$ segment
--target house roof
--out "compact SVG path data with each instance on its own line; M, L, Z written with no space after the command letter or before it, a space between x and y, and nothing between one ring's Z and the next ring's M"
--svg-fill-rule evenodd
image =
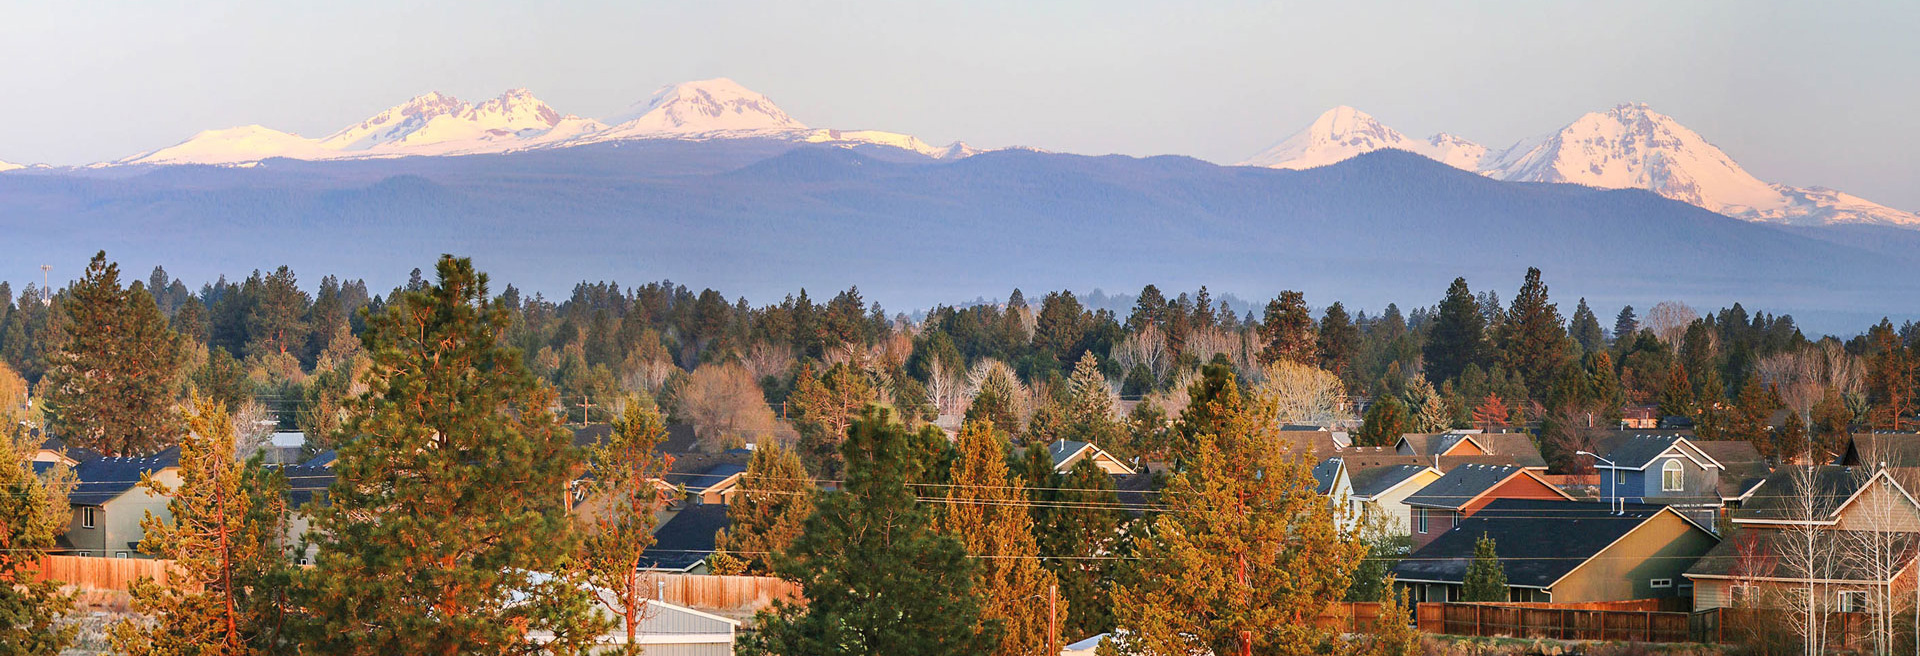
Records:
M43 442L40 449L64 454L76 462L81 462L102 457L102 453L88 448L68 445L59 437L48 437Z
M1772 471L1772 467L1752 443L1742 440L1717 440L1713 441L1689 441L1695 448L1722 464L1725 468L1718 477L1717 489L1722 499L1733 499L1741 497L1763 481Z
M328 449L319 452L302 464L306 466L317 467L333 467L336 463L338 459L336 450L332 449Z
M1415 464L1397 464L1357 469L1349 466L1349 476L1354 496L1364 498L1374 497L1411 479L1430 468Z
M719 484L731 477L746 472L746 465L734 462L722 462L698 471L677 471L666 474L663 478L669 484L683 486L690 491L698 492L706 490Z
M1524 433L1492 433L1450 432L1433 434L1407 434L1402 436L1400 443L1409 447L1413 455L1426 457L1430 464L1433 455L1440 455L1445 458L1447 452L1463 442L1471 442L1489 455L1501 457L1508 463L1528 468L1545 468L1546 464L1531 436Z
M1730 516L1736 522L1775 522L1813 519L1828 520L1862 489L1867 480L1876 476L1867 476L1861 468L1830 465L1807 467L1783 467L1769 475ZM1812 517L1806 517L1809 509L1803 505L1796 509L1795 502L1804 498L1810 490L1812 497Z
M1396 565L1393 571L1400 580L1462 583L1479 537L1491 537L1510 585L1546 589L1658 514L1664 506L1628 504L1620 515L1609 504L1559 500L1497 499L1471 517L1461 519L1455 526ZM1694 530L1704 530L1689 522Z
M688 505L654 531L655 543L643 552L640 567L648 569L679 570L683 571L692 568L708 557L716 548L716 532L730 526L726 505Z
M1843 459L1844 465L1870 465L1884 464L1890 467L1920 467L1920 434L1902 433L1865 433L1852 435Z
M1506 481L1516 476L1526 475L1527 469L1515 466L1497 466L1469 465L1448 472L1405 500L1407 505L1457 510Z
M692 426L687 424L668 424L667 429L667 439L656 446L656 452L667 454L679 454L695 452L699 443ZM612 427L607 424L591 424L574 430L573 445L582 448L597 445L612 434Z
M1111 479L1115 486L1115 491L1119 502L1127 507L1128 511L1135 514L1143 513L1152 507L1156 500L1153 488L1155 475L1150 466L1143 466L1133 474L1119 474L1111 475Z
M1700 462L1702 467L1711 467L1715 463L1700 457L1697 451L1688 451L1683 445L1687 440L1682 436L1670 435L1622 434L1603 438L1595 443L1595 451L1613 464L1602 462L1596 463L1596 468L1644 469L1657 458L1671 449L1679 448L1688 457Z
M1793 579L1805 580L1806 562L1792 556L1799 549L1793 542L1805 537L1801 532L1737 527L1684 573L1690 578ZM1817 579L1829 581L1872 582L1882 577L1872 571L1863 558L1825 558ZM1838 553L1848 545L1857 545L1873 538L1871 533L1858 531L1823 530L1813 532L1817 553ZM1902 563L1901 570L1920 552L1920 533L1885 533L1893 553L1899 554L1892 562Z
M288 478L289 485L287 493L289 504L297 509L318 497L324 501L324 492L331 486L335 479L335 471L329 466L283 465L279 468Z
M1429 456L1401 455L1383 447L1351 447L1340 451L1337 455L1347 463L1349 470L1398 465L1434 466L1442 472L1450 472L1460 467L1472 465L1487 466L1524 466L1513 457L1506 455L1443 456L1436 459Z
M1304 453L1315 459L1327 458L1343 448L1342 441L1335 433L1323 430L1283 430L1274 432L1276 442L1284 452L1291 454Z
M1316 493L1324 496L1332 494L1337 486L1339 475L1344 465L1340 458L1329 458L1316 463L1311 473L1316 483Z
M177 466L179 453L176 447L159 455L148 457L103 457L81 462L73 468L78 482L69 496L69 504L98 506L122 495L137 486L142 474Z

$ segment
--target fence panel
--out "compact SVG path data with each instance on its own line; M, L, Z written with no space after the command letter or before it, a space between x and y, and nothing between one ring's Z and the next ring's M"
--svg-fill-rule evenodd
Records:
M53 580L83 591L117 592L122 593L129 592L134 583L141 578L150 578L163 585L175 582L173 563L169 560L104 558L69 556L44 556L36 568L36 580Z
M726 613L751 613L782 600L797 603L803 602L799 587L790 581L772 577L700 575L665 573L649 573L643 584L666 602L691 608Z

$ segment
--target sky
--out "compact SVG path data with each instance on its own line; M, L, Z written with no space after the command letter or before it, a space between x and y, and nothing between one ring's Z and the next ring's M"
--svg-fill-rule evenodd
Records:
M795 118L817 127L903 131L937 144L958 139L983 147L1020 145L1087 154L1182 154L1228 164L1265 149L1334 105L1353 105L1411 136L1446 131L1495 147L1555 130L1583 113L1640 101L1700 132L1764 181L1837 188L1897 208L1920 211L1920 127L1920 2L1342 2L1336 3L1071 1L1027 2L735 2L359 2L0 2L0 161L70 165L114 159L178 142L202 130L256 123L309 136L324 135L421 93L438 90L476 102L522 86L565 113L599 117L616 114L666 83L725 76L767 95Z

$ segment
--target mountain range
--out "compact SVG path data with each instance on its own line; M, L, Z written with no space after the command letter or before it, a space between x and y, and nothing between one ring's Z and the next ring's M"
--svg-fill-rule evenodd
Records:
M309 138L258 125L209 130L174 145L95 165L251 165L273 158L321 160L493 154L648 139L711 140L752 138L843 146L885 146L936 159L957 159L981 152L961 142L936 147L906 133L812 128L787 114L771 100L724 77L666 86L621 113L598 120L561 113L521 88L475 105L438 92L423 94L323 137ZM1920 214L1888 207L1833 189L1767 183L1756 178L1702 136L1644 104L1624 104L1605 111L1588 113L1558 130L1497 150L1445 132L1423 140L1411 138L1346 105L1328 110L1309 125L1240 165L1299 170L1323 166L1380 149L1407 150L1464 170L1505 181L1570 183L1609 189L1642 189L1739 219L1789 225L1871 224L1920 229ZM0 171L24 167L0 162Z
M1327 111L1308 126L1240 164L1296 170L1321 166L1380 149L1404 149L1461 169L1506 181L1568 183L1611 189L1644 189L1719 213L1746 220L1795 225L1870 224L1920 228L1920 215L1877 204L1827 187L1802 188L1762 182L1696 132L1643 104L1623 104L1603 112L1590 112L1553 133L1522 141L1498 151L1443 132L1423 140L1411 139L1361 111L1343 106Z

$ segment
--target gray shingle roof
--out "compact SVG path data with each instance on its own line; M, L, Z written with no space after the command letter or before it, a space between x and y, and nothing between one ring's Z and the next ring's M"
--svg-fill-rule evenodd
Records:
M1522 471L1521 467L1470 465L1453 469L1406 499L1407 505L1457 510L1468 502Z
M1349 465L1349 475L1354 495L1361 497L1373 497L1413 477L1428 468L1415 464L1400 464L1356 469Z
M1773 472L1731 516L1736 520L1788 520L1807 519L1807 507L1795 507L1796 500L1802 499L1807 490L1811 490L1814 503L1812 510L1813 519L1827 519L1859 490L1868 477L1861 468L1829 465L1812 467L1788 466Z
M710 555L716 548L716 532L730 526L726 505L688 505L654 532L655 543L643 552L640 564L642 568L684 570L700 562Z
M178 465L178 448L150 457L102 457L82 462L74 467L77 483L69 498L70 504L96 506L101 505L127 492L137 486L143 473L157 471Z
M1796 532L1768 529L1736 528L1685 572L1689 576L1787 579L1804 578L1805 564L1789 556L1796 548L1788 542L1805 537ZM1880 579L1858 558L1831 558L1824 565L1831 568L1819 573L1819 578L1828 580L1865 581ZM1856 531L1822 530L1814 532L1817 552L1836 552L1851 544L1860 544L1869 534ZM1920 551L1920 533L1891 533L1888 545L1899 555L1893 562L1907 563Z
M1658 435L1632 434L1613 441L1609 448L1596 444L1596 448L1603 457L1614 462L1615 466L1632 469L1642 468L1683 438L1676 435Z
M1467 518L1395 566L1394 574L1403 580L1462 582L1478 540L1483 534L1492 539L1510 584L1544 589L1656 515L1663 506L1628 504L1625 514L1615 514L1608 504L1557 500L1499 499Z
M1331 494L1338 480L1338 474L1342 466L1341 460L1337 458L1329 458L1316 463L1311 473L1316 483L1316 493L1322 495Z

